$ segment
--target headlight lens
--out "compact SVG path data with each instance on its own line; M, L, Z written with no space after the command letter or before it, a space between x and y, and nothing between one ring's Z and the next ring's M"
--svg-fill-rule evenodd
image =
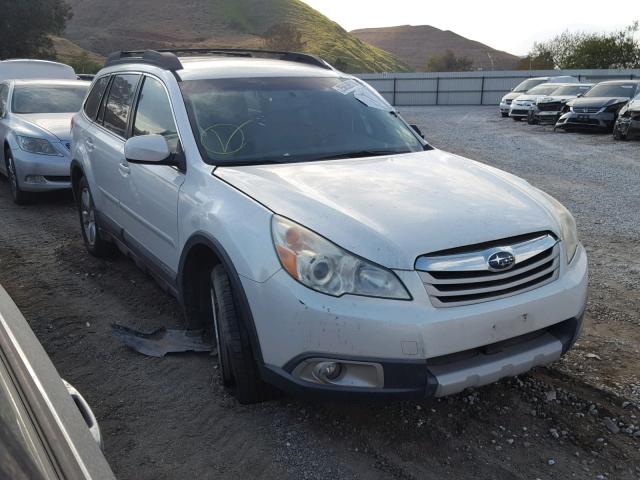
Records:
M351 254L312 231L280 216L274 215L272 221L272 235L277 254L284 269L295 279L304 285L316 291L338 297L347 294L351 294L385 298L407 300L411 298L405 287L393 272Z
M57 156L61 155L53 146L50 142L45 139L22 136L17 136L18 142L21 149L25 151L30 153L46 155Z
M562 239L565 248L567 259L567 263L570 263L576 252L579 242L577 231L577 226L574 218L570 212L561 203L551 196L540 190L540 191L550 203L559 221L561 229Z

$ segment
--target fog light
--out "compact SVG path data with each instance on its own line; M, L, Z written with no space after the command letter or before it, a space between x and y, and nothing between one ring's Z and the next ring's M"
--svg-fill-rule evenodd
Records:
M340 375L342 371L342 367L340 363L336 362L320 362L314 367L313 372L314 377L323 382L327 383L337 379Z
M46 178L45 180L44 176L38 175L29 175L27 176L26 177L26 182L29 183L34 183L41 184L46 183Z

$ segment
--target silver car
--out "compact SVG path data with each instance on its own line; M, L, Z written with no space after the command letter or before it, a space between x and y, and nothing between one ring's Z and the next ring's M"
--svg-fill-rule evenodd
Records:
M27 201L30 193L70 188L69 168L70 164L70 127L71 117L79 110L90 82L75 80L7 80L0 84L0 171L9 178L12 196L16 203L21 204Z

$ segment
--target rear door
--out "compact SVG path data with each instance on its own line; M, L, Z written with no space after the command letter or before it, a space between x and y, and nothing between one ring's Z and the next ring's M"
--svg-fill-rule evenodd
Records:
M95 125L86 141L92 151L89 157L97 191L93 192L94 197L98 196L96 203L103 218L109 225L104 226L120 230L123 226L124 220L120 200L128 183L129 169L124 156L124 145L133 102L141 75L136 73L114 74L108 92L98 113Z
M163 165L144 165L128 163L127 185L120 198L124 216L125 241L150 259L160 268L159 273L167 280L174 280L178 267L178 222L177 215L179 190L185 178L185 174L176 167ZM154 134L163 135L172 154L182 155L181 146L169 96L163 83L156 77L145 75L140 89L136 108L132 118L131 136Z
M5 82L6 83L0 83L0 173L1 172L6 174L6 168L4 156L4 148L1 148L4 144L5 139L7 134L7 119L9 84Z

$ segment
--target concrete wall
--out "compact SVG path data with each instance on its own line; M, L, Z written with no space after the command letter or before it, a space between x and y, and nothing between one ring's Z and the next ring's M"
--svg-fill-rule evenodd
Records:
M400 73L360 74L356 76L366 81L379 91L391 104L398 106L443 105L497 105L503 95L527 78L542 76L572 75L581 81L595 83L605 80L624 79L640 79L640 69L633 70L556 70L524 71L503 71Z

